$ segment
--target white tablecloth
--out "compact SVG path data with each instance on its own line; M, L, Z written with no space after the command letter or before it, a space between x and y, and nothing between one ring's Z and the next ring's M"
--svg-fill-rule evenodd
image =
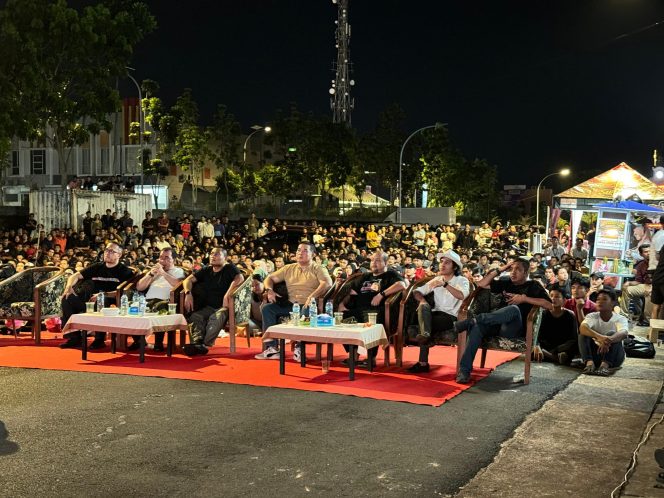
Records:
M174 330L187 329L188 325L183 314L136 316L129 315L121 316L105 316L100 313L73 314L63 328L64 333L76 330L80 330L135 335L143 335L148 336L155 332L164 332Z
M377 346L386 347L389 343L385 331L382 324L373 325L369 327L365 327L361 324L357 326L344 324L339 326L327 327L320 327L298 326L287 324L282 324L269 327L263 336L264 339L289 339L295 341L354 345L366 348L371 348Z

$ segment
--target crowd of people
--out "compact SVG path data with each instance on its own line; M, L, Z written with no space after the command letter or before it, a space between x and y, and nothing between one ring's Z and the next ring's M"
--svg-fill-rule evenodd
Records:
M32 213L23 228L0 231L1 280L32 266L58 266L70 274L63 301L63 320L84 308L85 296L75 296L74 287L80 280L97 279L106 283L92 291L108 290L132 271L150 270L137 287L156 302L165 299L163 290L184 279L185 305L191 324L191 342L184 352L190 355L205 354L228 317L222 310L229 294L246 278L252 278L255 301L251 315L260 330L264 330L299 303L305 313L311 300L322 297L333 286L340 286L352 274L363 272L339 307L346 317L360 319L366 310L382 311L381 303L391 295L426 277L434 277L414 293L418 308L412 324L418 333L411 339L421 347L419 361L408 369L414 373L429 371L428 352L437 334L468 332L468 341L457 381L469 383L473 359L483 337L488 335L523 336L527 313L534 304L546 309L536 353L539 358L568 365L576 356L585 363L585 372L603 375L620 364L619 340L626 332L624 315L613 311L619 300L601 272L590 273L588 255L592 250L595 230L580 231L574 244L570 243L570 226L564 225L539 253L531 253L532 236L537 227L481 223L479 227L458 224L434 226L426 224L376 226L350 223L290 225L277 219L260 221L253 213L247 220L232 223L225 215L195 218L188 214L171 218L166 211L156 218L148 211L138 224L127 211L121 215L108 209L104 214L87 212L78 229L58 228L45 232ZM457 321L460 304L475 286L504 296L500 309ZM635 280L623 286L623 301L635 301L650 294L649 245L639 247L640 262L634 268ZM300 231L299 247L263 247L260 237L269 233L294 228ZM205 304L195 307L191 293L195 283L205 287ZM276 344L268 342L258 359L271 359L279 356ZM64 347L77 347L77 336L70 336ZM104 337L97 337L91 348L104 347ZM375 350L368 353L367 364L375 361ZM633 308L621 301L620 305L624 314ZM648 319L644 305L641 320ZM259 298L265 291L266 303Z

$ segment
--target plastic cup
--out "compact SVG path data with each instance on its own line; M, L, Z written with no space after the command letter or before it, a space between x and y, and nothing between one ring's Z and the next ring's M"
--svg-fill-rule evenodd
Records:
M334 324L337 325L341 325L343 320L343 312L334 312Z
M94 313L95 309L95 303L93 302L86 302L86 313Z
M373 312L369 312L371 313L367 313L368 318L368 322L374 325L377 323L377 313Z
M169 303L168 306L168 313L169 315L173 315L177 313L177 304L175 303Z
M322 360L321 362L322 372L323 374L327 374L329 372L329 368L330 364L329 360Z
M290 323L293 325L299 325L299 313L295 312L290 312Z

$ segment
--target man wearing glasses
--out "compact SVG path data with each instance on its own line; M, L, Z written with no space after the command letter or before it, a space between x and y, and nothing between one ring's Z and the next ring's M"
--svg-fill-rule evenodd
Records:
M101 292L113 292L119 284L133 277L133 271L119 261L123 251L117 243L111 242L107 244L103 257L103 262L94 263L70 276L62 296L62 308L63 314L62 323L66 324L71 315L85 312L85 303L93 294ZM78 348L81 344L80 332L76 331L63 336L68 340L59 346L62 348ZM102 332L96 332L94 341L88 348L92 350L104 348L106 334ZM83 281L84 285L80 285L76 292L73 288L79 281Z

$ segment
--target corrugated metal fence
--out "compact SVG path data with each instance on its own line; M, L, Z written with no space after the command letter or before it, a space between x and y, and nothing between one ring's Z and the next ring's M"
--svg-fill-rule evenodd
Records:
M127 192L97 192L81 190L67 190L63 192L41 191L32 191L29 196L30 212L34 213L38 223L42 223L47 232L54 228L62 228L71 227L78 230L87 211L91 212L93 217L96 214L104 215L107 209L117 212L120 218L126 209L134 220L134 224L139 225L144 218L146 211L152 211L153 197L148 194L139 194Z

